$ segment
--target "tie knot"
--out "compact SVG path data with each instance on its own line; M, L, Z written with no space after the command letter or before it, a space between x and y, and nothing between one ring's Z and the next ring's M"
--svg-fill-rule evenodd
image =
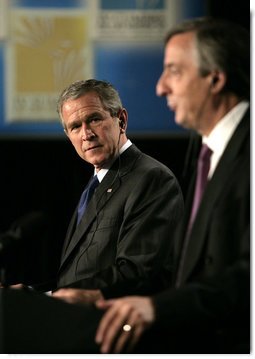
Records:
M212 150L205 144L203 144L201 148L199 156L199 160L206 161L210 159L212 152Z
M95 175L91 180L89 184L88 183L88 188L92 190L96 188L97 187L99 183L97 175Z

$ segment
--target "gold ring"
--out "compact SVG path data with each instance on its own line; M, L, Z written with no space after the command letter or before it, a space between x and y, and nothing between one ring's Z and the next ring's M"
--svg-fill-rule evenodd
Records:
M122 331L129 332L132 328L129 324L125 324L122 329L124 330Z

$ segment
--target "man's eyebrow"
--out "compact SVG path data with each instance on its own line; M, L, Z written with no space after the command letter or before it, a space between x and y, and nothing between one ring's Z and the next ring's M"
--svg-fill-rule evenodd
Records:
M79 119L74 119L72 120L66 124L67 128L71 128L72 126L77 125L81 122L80 121Z
M105 118L105 116L100 112L94 112L88 115L83 118L83 121L88 122L92 121L94 119L99 119L101 120Z
M101 112L95 111L97 112L94 112L86 116L85 118L88 119L95 117L103 117L103 114Z
M176 66L176 64L172 62L171 62L164 64L164 67L165 69L170 68Z
M91 113L87 115L82 118L75 118L69 122L68 127L73 127L71 126L77 125L84 121L86 121L86 122L91 120L97 117L98 118L103 119L104 116L103 116L101 112L96 111L96 112Z
M83 118L75 119L73 120L76 121L88 121L96 117L98 118L102 118L104 117L102 113L98 111L96 111L94 112L84 116Z

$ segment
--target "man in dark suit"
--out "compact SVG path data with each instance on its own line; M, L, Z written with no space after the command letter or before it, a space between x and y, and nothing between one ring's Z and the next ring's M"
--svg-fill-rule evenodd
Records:
M190 223L195 187L200 170L191 179L184 217L179 226L174 240L173 255L175 269L171 284L168 289L152 296L131 296L107 300L97 300L96 306L105 311L100 320L100 311L93 313L94 307L87 306L79 307L84 315L84 329L79 330L79 336L83 338L80 348L80 353L94 352L92 336L99 321L95 339L102 353L130 351L134 353L245 354L250 353L250 171L250 117L249 113L250 73L250 43L249 34L237 25L205 18L191 20L173 29L166 37L164 66L164 70L157 85L158 95L167 97L168 105L176 112L176 121L181 125L194 130L198 133L198 139L211 148L211 153L207 184L196 215ZM72 301L83 303L83 296L77 293L72 296ZM77 326L77 321L71 321L68 331L72 332ZM13 305L10 310L15 313L23 313ZM10 330L10 343L16 342ZM40 347L45 353L48 348Z
M175 269L172 286L166 291L151 297L142 297L136 296L97 302L99 308L108 309L102 319L97 332L96 340L101 346L101 352L122 352L125 348L130 350L139 342L133 351L143 353L250 353L250 347L250 157L250 116L249 112L250 76L250 44L249 33L235 24L213 19L193 19L177 26L168 33L165 44L164 69L157 85L157 95L166 97L169 108L175 112L175 121L182 126L196 131L208 154L207 183L199 206L195 215L191 218L192 207L195 200L195 184L200 176L200 169L191 180L187 198L184 218L179 227L175 238L174 253ZM197 187L201 190L202 182Z
M163 164L141 152L126 136L128 114L122 104L118 94L111 84L103 81L89 80L72 83L60 96L58 110L65 132L81 158L94 166L94 175L90 182L95 185L85 208L85 199L89 192L85 190L70 222L63 248L62 257L56 284L46 285L48 290L54 289L53 298L38 293L39 290L47 290L44 285L36 286L37 291L27 290L16 291L24 286L19 284L10 288L0 289L0 311L6 314L0 318L0 326L3 333L3 341L0 340L0 351L7 353L78 353L85 351L98 351L99 347L94 340L95 330L103 313L91 305L99 298L116 297L129 294L152 294L168 287L171 268L170 253L174 231L183 214L183 197L178 183L173 173ZM68 302L83 302L92 304L87 306L75 306L61 302L56 298L61 298Z
M58 110L65 132L81 158L94 166L94 174L99 183L92 196L85 211L77 218L78 208L74 213L69 226L63 248L61 263L57 280L57 288L69 287L73 289L63 289L55 292L53 296L69 298L75 294L81 295L83 299L92 302L99 298L104 298L130 294L152 293L167 287L169 280L169 254L173 232L183 213L183 201L180 188L174 175L167 167L143 153L127 138L126 133L128 117L127 110L123 107L117 91L107 82L95 80L75 82L65 89L59 99ZM80 291L81 288L88 291Z

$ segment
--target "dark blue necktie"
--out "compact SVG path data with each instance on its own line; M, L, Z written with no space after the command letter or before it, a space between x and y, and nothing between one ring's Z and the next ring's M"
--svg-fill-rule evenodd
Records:
M99 182L97 176L95 175L90 181L83 192L80 199L78 207L77 224L77 226L82 217L91 198L94 192L94 191L99 184Z

